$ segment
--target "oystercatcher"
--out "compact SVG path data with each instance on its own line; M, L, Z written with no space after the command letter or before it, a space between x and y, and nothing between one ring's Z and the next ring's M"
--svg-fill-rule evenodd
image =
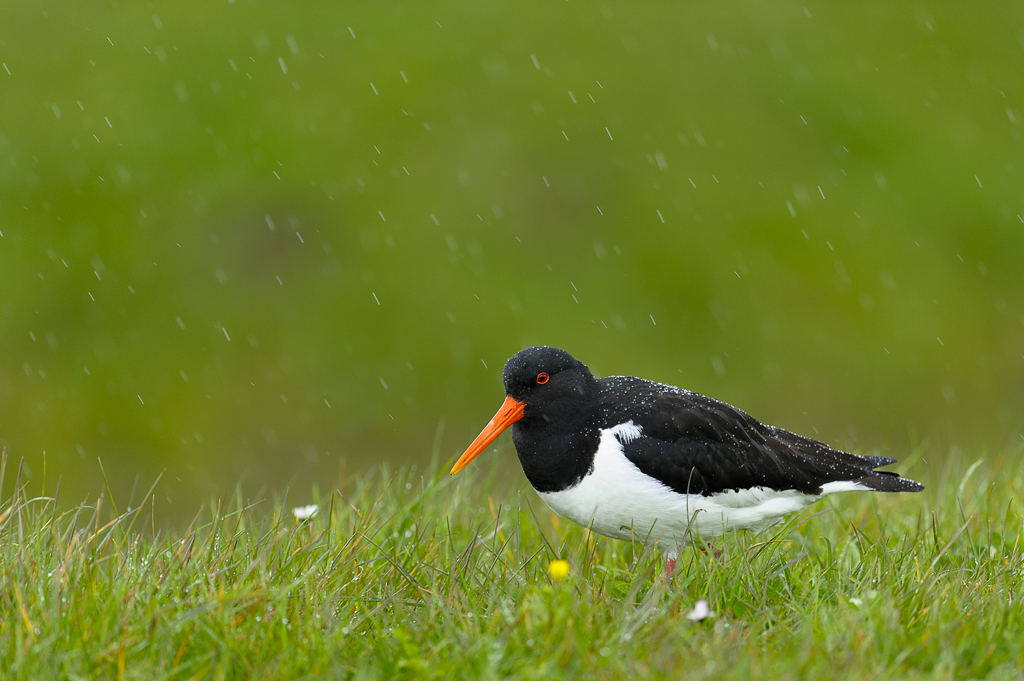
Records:
M675 387L625 375L596 379L585 365L564 350L543 346L524 349L506 361L503 376L506 398L500 409L450 470L455 475L509 427L524 473L543 501L555 512L602 535L629 541L654 540L667 559L666 572L670 574L683 546L691 536L710 537L738 529L761 530L829 494L844 491L919 492L923 485L879 468L896 462L890 457L853 455L797 434L762 423L729 404Z

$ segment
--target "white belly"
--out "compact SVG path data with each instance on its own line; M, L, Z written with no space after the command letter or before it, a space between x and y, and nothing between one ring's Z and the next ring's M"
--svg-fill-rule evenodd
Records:
M739 529L761 530L777 522L784 516L799 510L821 498L794 490L780 491L760 487L739 491L730 491L707 496L678 493L657 480L644 474L625 457L616 433L628 439L638 436L640 429L630 422L611 429L602 430L592 472L571 488L558 492L539 494L543 501L558 514L603 535L623 540L656 542L663 552L673 559L693 533L706 538ZM824 493L865 488L855 483L830 483L823 488Z

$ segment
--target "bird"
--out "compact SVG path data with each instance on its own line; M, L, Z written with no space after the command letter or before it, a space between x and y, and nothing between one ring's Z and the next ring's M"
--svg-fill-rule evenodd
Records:
M625 541L654 541L666 560L666 575L671 575L682 550L692 539L715 537L732 530L760 531L828 495L848 491L919 492L925 488L917 482L877 468L897 463L890 457L856 455L760 421L725 402L673 386L631 376L595 377L585 364L563 349L538 345L521 350L506 361L502 375L506 396L499 410L451 468L452 476L464 468L509 427L526 478L546 505L556 513L601 535Z

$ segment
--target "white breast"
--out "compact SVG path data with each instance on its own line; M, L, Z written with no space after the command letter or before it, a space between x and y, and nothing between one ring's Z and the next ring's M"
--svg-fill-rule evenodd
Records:
M793 490L779 491L760 487L705 496L678 493L654 478L643 473L625 457L620 439L627 442L641 435L641 429L630 421L602 432L592 471L573 487L559 492L539 494L543 501L558 514L605 536L632 541L654 541L670 559L677 557L681 548L693 532L703 537L717 536L727 531L742 529L760 530L780 520L783 516L801 509L820 498ZM823 493L865 488L855 483L828 483Z

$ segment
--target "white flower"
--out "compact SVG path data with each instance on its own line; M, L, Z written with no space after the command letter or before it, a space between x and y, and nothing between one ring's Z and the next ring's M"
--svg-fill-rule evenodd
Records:
M292 508L292 513L297 520L304 520L310 518L318 512L319 508L316 504L311 504L306 506L296 507Z
M696 602L692 611L686 615L686 618L691 621L700 621L705 619L714 617L714 612L710 610L707 601L703 600L700 600Z

